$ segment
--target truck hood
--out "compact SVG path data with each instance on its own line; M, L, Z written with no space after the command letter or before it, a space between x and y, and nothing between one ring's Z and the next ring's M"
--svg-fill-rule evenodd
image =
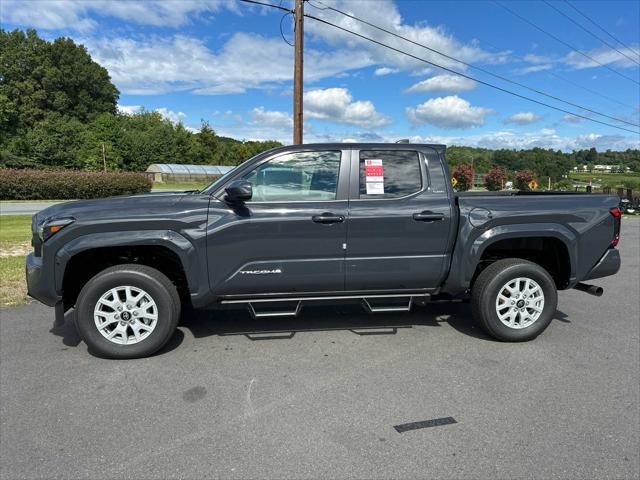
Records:
M135 217L162 211L167 212L173 211L181 200L191 195L191 192L157 192L145 194L113 197L100 199L71 201L57 204L36 213L37 222L47 219L72 217L77 220L107 220L111 218L120 219L124 216Z

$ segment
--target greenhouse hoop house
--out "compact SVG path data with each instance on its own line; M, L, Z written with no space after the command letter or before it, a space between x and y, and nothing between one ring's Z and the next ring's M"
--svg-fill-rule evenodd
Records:
M194 182L211 181L223 175L236 167L230 166L198 165L168 164L151 164L145 172L153 174L153 180L156 182Z

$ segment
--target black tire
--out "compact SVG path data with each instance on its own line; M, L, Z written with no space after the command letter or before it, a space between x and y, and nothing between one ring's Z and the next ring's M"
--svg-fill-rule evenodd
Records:
M81 291L77 299L74 319L76 327L81 337L88 346L90 352L106 358L121 359L141 358L151 355L164 346L173 334L179 321L181 305L179 296L175 286L164 274L157 270L148 266L132 264L115 265L106 269L97 274L87 282ZM125 285L141 289L148 293L156 304L157 308L157 318L155 328L147 336L137 343L127 345L114 343L106 338L99 330L94 320L94 309L102 295L112 289Z
M472 308L474 316L487 333L498 340L512 342L528 341L534 339L548 327L556 310L557 304L557 291L554 281L547 271L538 264L522 259L513 258L496 261L481 272L472 288ZM510 281L519 278L532 278L540 287L544 295L544 305L538 318L530 325L523 328L513 328L503 323L499 318L496 306L496 302L503 286Z

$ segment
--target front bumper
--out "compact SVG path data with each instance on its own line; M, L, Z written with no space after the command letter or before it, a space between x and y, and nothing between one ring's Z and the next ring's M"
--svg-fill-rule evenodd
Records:
M62 296L55 291L55 283L52 275L47 275L43 264L42 257L37 257L31 252L26 258L26 278L28 295L49 306L54 306L62 300Z
M619 251L615 248L609 248L594 267L589 272L582 280L589 280L608 276L616 274L620 270L621 260Z

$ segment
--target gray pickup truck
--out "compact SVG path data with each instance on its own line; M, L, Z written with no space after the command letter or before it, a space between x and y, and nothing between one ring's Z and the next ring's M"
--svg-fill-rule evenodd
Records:
M298 314L305 303L358 301L371 312L399 312L431 300L470 296L475 317L490 335L502 341L524 341L536 338L550 323L557 305L557 289L577 288L599 296L603 289L581 282L617 273L621 263L617 245L622 221L615 195L509 192L457 194L453 191L442 145L349 143L293 146L270 150L248 160L201 191L150 194L65 203L45 209L33 217L33 252L27 257L26 270L29 295L55 308L58 321L72 307L77 330L94 354L115 358L150 356L167 342L178 324L182 305L205 309L245 305L256 318Z

